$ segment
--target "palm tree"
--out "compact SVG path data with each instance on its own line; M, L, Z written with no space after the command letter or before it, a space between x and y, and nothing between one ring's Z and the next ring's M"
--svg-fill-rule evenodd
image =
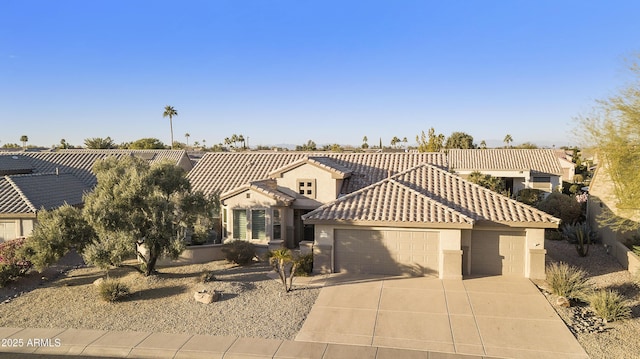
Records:
M186 139L187 144L187 148L189 145L189 141L188 143L190 135L189 133L185 133L185 135L184 135Z
M170 121L171 139L171 144L170 148L173 149L173 144L174 142L173 137L172 118L173 116L177 116L178 114L176 110L171 106L166 105L164 109L163 118L165 117L169 117Z
M26 150L26 142L28 142L28 136L26 135L22 135L20 138L20 140L23 144L23 150Z
M503 142L505 142L506 146L506 147L510 147L509 145L513 140L512 136L509 134L507 134L504 139Z
M360 146L364 149L367 149L369 147L367 141L368 143L368 137L365 135L362 140L363 142L362 146Z

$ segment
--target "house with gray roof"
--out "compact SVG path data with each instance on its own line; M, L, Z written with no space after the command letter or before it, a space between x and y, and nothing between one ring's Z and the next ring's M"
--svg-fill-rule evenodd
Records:
M173 150L63 150L53 152L0 152L0 202L0 242L30 234L37 220L37 213L43 209L54 209L66 203L76 206L81 206L84 193L91 190L96 184L96 179L92 171L93 164L98 160L111 156L138 156L152 163L168 160L188 171L193 167L185 151Z
M444 278L460 278L464 275L507 275L536 278L544 277L544 228L557 228L558 220L538 210L471 183L448 171L447 155L443 153L359 153L242 152L240 153L206 153L188 176L194 189L209 193L221 193L221 234L224 240L248 240L260 246L293 248L313 242L314 271L422 275L434 275Z
M528 188L538 189L548 193L561 188L563 171L559 160L552 149L447 149L448 168L466 179L473 171L504 179L508 191L515 196L521 189ZM573 177L565 180L572 181Z

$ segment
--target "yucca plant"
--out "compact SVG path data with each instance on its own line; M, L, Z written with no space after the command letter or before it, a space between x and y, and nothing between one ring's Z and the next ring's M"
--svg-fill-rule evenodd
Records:
M591 307L597 315L607 321L611 321L629 319L631 316L631 310L626 299L619 293L617 291L601 289L589 296L589 303Z
M284 248L281 249L273 250L268 253L269 262L279 275L284 287L286 293L287 292L291 291L292 287L293 279L296 274L297 268L299 265L299 259L295 257L291 250Z
M561 262L559 263L551 263L546 268L546 280L550 287L553 294L565 297L569 299L584 301L587 300L591 291L586 272L576 267Z

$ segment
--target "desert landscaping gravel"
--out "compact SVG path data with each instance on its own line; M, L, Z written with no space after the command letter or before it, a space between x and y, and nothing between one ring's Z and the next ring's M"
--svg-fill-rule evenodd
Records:
M128 267L110 271L111 277L118 277L131 286L133 294L129 299L118 303L108 303L99 299L93 281L103 276L103 272L95 268L75 266L80 259L71 257L42 273L30 273L27 277L0 289L0 327L46 327L144 331L283 339L293 339L301 327L319 292L319 288L309 288L302 285L294 285L294 291L285 294L281 283L266 276L272 269L264 262L245 267L235 266L222 261L187 266L161 268L159 275L146 278ZM592 245L588 257L579 257L573 246L567 242L546 240L545 244L547 251L547 262L564 262L581 268L588 272L593 287L615 289L628 298L633 314L633 319L617 322L604 323L593 316L588 307L576 305L570 308L554 307L591 358L640 358L640 291L633 278L601 245ZM215 290L223 294L219 301L209 304L197 303L192 294L203 289ZM199 279L203 273L213 273L217 280L205 283ZM552 295L545 293L551 303L556 302ZM546 287L544 281L535 281L542 288Z
M235 266L221 261L206 264L161 268L159 275L144 277L131 268L120 268L110 271L110 278L118 278L129 285L132 293L129 298L121 302L110 303L99 299L93 281L103 276L103 272L91 267L72 269L55 280L40 280L32 290L18 288L20 282L0 290L0 299L6 292L0 308L0 327L75 328L124 331L144 331L266 338L292 340L298 332L317 297L320 289L294 285L294 291L285 294L282 283L266 276L272 269L265 263L258 263L248 266ZM221 294L219 301L208 304L195 302L194 291L213 290ZM200 281L201 273L213 273L216 280L209 282ZM17 292L6 300L8 291Z
M565 241L556 241L546 240L545 245L547 252L547 262L564 262L582 269L586 271L594 288L602 288L613 289L624 295L632 309L632 319L605 323L603 330L593 330L602 325L599 321L595 320L588 306L575 305L570 308L554 307L558 313L572 331L589 356L594 359L601 358L640 358L640 291L631 274L621 266L613 256L609 255L602 244L592 245L587 257L579 257L574 246ZM595 325L592 330L582 331L583 327L589 325L592 320ZM556 300L547 293L547 297L552 303Z

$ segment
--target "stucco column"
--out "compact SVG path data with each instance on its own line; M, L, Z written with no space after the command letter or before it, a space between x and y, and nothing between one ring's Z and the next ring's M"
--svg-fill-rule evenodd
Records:
M334 242L334 237L333 228L321 225L315 225L315 238L313 246L313 273L325 274L334 272L333 254Z
M462 279L462 256L463 252L461 248L462 230L440 230L440 244L439 267L439 278L444 279Z
M536 279L546 279L545 268L545 261L546 249L544 249L544 229L538 228L530 228L526 230L526 248L525 273L525 277Z

